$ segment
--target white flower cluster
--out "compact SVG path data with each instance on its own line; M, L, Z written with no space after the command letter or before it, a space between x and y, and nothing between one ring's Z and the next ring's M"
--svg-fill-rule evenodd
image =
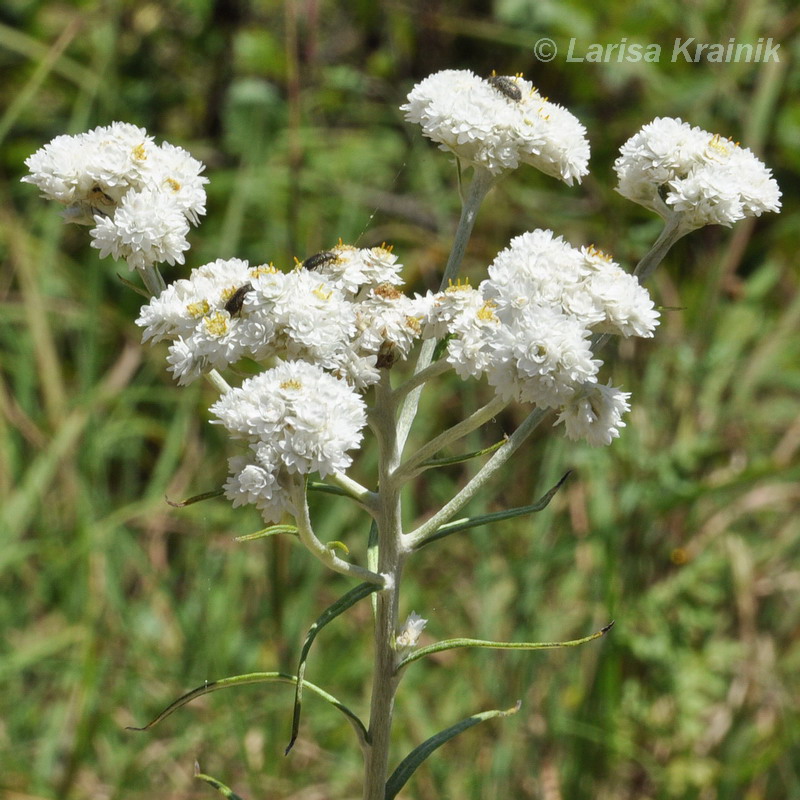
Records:
M142 308L137 324L144 328L143 340L171 340L168 358L171 370L180 384L188 384L210 369L222 369L245 356L259 361L275 356L311 362L362 389L375 383L380 378L380 369L406 357L414 341L420 336L420 304L398 291L400 264L387 247L359 249L340 244L328 251L312 256L287 273L270 266L251 267L239 259L219 260L193 270L189 278L176 281Z
M446 70L431 75L414 86L401 110L406 111L406 121L420 124L424 135L466 162L482 166L495 175L517 167L522 163L528 164L571 185L588 172L589 147L584 126L567 110L541 96L532 84L520 76L493 76L485 80L467 70Z
M448 345L447 359L461 377L485 375L502 398L560 410L567 434L571 439L584 438L592 445L609 444L624 425L621 416L628 408L628 393L596 383L601 361L592 356L590 338L593 333L611 333L623 336L652 337L659 316L646 289L603 253L592 248L574 249L548 230L536 230L516 237L489 267L489 276L477 290L465 285L456 285L430 299L430 310L423 322L424 336L439 336L443 325L453 337Z
M92 246L98 249L102 258L108 255L127 261L131 269L151 266L157 263L183 263L190 223L196 224L205 210L206 195L203 186L208 180L200 175L205 166L181 148L166 143L156 146L145 130L131 124L116 122L75 136L60 135L25 161L31 174L21 180L38 186L43 196L66 205L65 221L91 225Z
M319 366L303 361L287 361L242 382L241 387L232 389L221 397L210 410L233 437L248 442L249 454L229 459L230 476L225 485L226 496L233 501L233 505L254 504L267 522L278 522L285 511L293 511L287 487L288 475L318 473L322 476L345 469L353 462L349 451L359 446L366 421L366 407L362 397L346 383L323 371Z
M619 183L617 189L622 195L667 218L673 210L683 212L682 227L686 232L710 224L731 225L742 218L780 209L780 190L769 169L748 149L744 149L730 140L672 118L657 118L645 126L622 146L615 167Z

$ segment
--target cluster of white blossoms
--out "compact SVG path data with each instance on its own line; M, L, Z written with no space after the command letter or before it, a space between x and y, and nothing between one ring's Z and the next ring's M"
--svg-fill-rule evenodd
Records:
M516 237L489 267L489 277L476 289L460 283L431 298L431 307L423 327L424 335L440 336L443 324L452 337L448 344L447 358L461 378L485 376L501 398L559 410L569 438L583 438L593 445L609 444L623 426L622 414L628 410L628 393L596 382L601 361L592 356L591 334L606 333L651 338L660 318L646 289L602 252L592 248L575 249L548 230L536 230Z
M358 249L342 244L310 257L286 273L270 265L253 267L239 259L219 260L194 270L189 278L177 281L143 307L137 323L144 328L144 341L169 340L168 366L180 384L189 383L211 369L223 369L246 357L259 362L276 357L311 364L360 392L379 381L382 371L407 358L417 339L449 337L446 359L461 378L485 376L501 398L559 410L568 436L606 445L619 433L628 395L596 383L601 361L592 356L592 334L651 337L659 319L647 290L606 255L592 248L575 249L549 231L538 230L518 236L496 257L479 289L460 283L440 292L410 298L401 292L400 263L387 247Z
M166 143L156 146L145 130L131 124L116 122L75 136L61 135L25 160L31 174L21 180L37 186L45 197L66 205L65 221L91 225L92 246L98 248L101 257L111 256L127 261L131 269L148 267L158 263L183 263L190 223L195 225L205 210L206 195L203 186L208 180L200 175L205 166L181 148Z
M541 96L532 83L519 76L494 76L484 79L467 70L445 70L431 75L414 86L401 110L406 111L406 121L420 124L424 135L440 145L440 149L454 153L459 159L485 168L495 175L526 163L569 184L588 173L589 146L584 126L567 110Z
M145 341L168 341L168 368L182 385L212 370L222 370L246 358L272 367L224 394L210 410L232 435L247 442L247 454L232 458L225 490L234 505L255 504L269 522L292 510L290 486L299 474L340 472L351 465L350 452L360 445L367 414L362 394L396 364L408 358L417 339L447 339L446 360L461 378L486 378L500 398L556 411L568 437L606 446L619 435L630 394L597 380L602 361L594 356L591 345L604 335L651 337L660 318L647 291L606 254L593 248L574 248L546 229L519 235L495 258L478 289L460 282L439 292L411 298L402 292L401 264L387 246L359 249L342 243L283 270L234 258L205 264L143 305L138 321ZM59 136L25 161L32 174L22 179L37 186L45 196L66 205L65 219L92 226L93 246L142 270L163 261L183 263L188 229L205 213L204 166L183 150L165 143L157 147L143 129L122 122L75 136ZM587 173L589 150L584 127L571 113L547 100L522 76L479 77L464 69L435 73L413 87L403 108L408 121L420 124L425 135L466 163L495 176L525 163L570 184ZM780 209L780 192L768 169L746 149L673 118L649 123L623 146L615 165L620 193L668 218L678 211L683 232L712 222L728 225L741 218ZM398 638L398 646L413 647L425 621L412 614Z
M725 138L672 118L657 118L645 126L622 146L615 167L619 183L617 189L623 196L648 208L666 218L674 211L682 212L681 228L688 231L710 224L731 225L742 218L780 209L780 190L770 171L752 152Z
M375 383L380 379L380 369L406 357L415 340L420 337L419 303L398 292L401 265L387 247L358 249L340 243L331 250L316 254L286 273L270 265L250 267L245 260L221 259L193 270L189 278L176 281L142 308L137 324L144 328L144 341L170 340L168 363L179 384L187 384L211 369L222 369L245 357L260 361L273 357L311 362L362 389Z
M284 512L292 510L287 484L290 475L318 473L322 476L347 469L353 461L349 451L359 447L366 422L366 407L362 397L345 382L330 375L314 364L298 360L279 363L224 394L210 409L218 424L222 424L234 438L244 440L248 446L249 454L229 459L230 476L225 485L226 496L233 501L233 505L254 504L267 522L279 521Z

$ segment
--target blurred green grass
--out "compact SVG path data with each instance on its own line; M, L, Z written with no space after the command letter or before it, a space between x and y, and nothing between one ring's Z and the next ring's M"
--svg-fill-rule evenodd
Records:
M212 789L191 779L194 761L247 797L357 798L360 762L349 730L335 711L308 700L299 745L284 759L292 698L284 687L248 687L203 698L146 734L128 732L185 690L224 675L291 667L309 622L348 587L289 542L236 544L232 537L259 528L258 516L214 500L177 511L163 501L218 487L226 473L227 444L207 422L212 391L203 384L177 391L164 369L162 348L140 348L134 320L140 300L116 279L125 266L98 261L82 230L63 228L55 210L18 183L24 158L53 136L124 118L190 150L209 164L209 215L193 236L190 266L230 255L285 265L342 238L364 245L392 241L416 289L435 286L459 209L452 163L403 123L397 107L414 81L437 69L466 66L482 74L522 71L585 122L593 146L592 175L570 190L529 170L509 176L494 190L480 215L465 266L474 279L511 236L537 226L551 227L574 244L595 243L630 267L659 230L654 220L613 193L611 165L621 142L656 115L677 116L742 141L774 168L785 195L782 215L696 233L679 243L650 288L667 310L655 341L622 345L613 360L614 380L633 392L634 411L620 441L597 451L539 432L496 492L472 503L475 512L530 502L570 467L576 471L545 513L450 538L411 559L404 605L431 619L425 635L547 640L580 636L616 618L612 636L582 649L535 654L454 652L411 666L397 698L396 759L434 732L475 711L524 703L518 716L477 727L439 750L402 793L407 798L779 799L800 797L800 547L797 179L800 170L796 14L790 3L641 2L633 6L503 0L489 14L478 3L159 3L10 1L1 10L0 223L0 791L10 798L213 797ZM782 43L780 64L537 64L531 52L537 37L616 43L624 36L669 46L676 36L721 41L771 36ZM361 710L368 704L369 606L363 603L324 632L307 676ZM462 404L478 402L485 388L444 383L424 396L419 435L457 417ZM321 535L364 553L366 525L346 503L316 513ZM468 468L429 475L408 500L409 519L444 499L467 478ZM523 418L511 409L475 438L476 447L492 442Z

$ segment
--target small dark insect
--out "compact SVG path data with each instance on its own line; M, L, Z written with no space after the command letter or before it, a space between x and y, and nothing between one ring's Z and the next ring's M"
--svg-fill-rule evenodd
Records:
M385 341L381 346L377 355L376 366L379 369L390 369L396 361L396 354L393 345Z
M514 81L508 77L493 75L486 80L491 86L513 101L520 101L522 97L521 91Z
M243 306L244 300L247 294L253 290L252 284L248 282L237 289L225 304L224 309L233 317L239 314Z
M322 251L310 256L302 262L302 267L311 271L315 270L337 259L337 254L331 251Z

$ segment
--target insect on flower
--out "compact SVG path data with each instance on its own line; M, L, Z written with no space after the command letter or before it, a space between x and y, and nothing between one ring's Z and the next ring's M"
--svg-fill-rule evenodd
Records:
M503 76L493 75L486 80L494 88L511 100L518 102L522 99L522 95L521 91L513 79Z
M233 317L239 314L243 306L244 300L247 294L254 289L253 288L252 284L248 282L237 289L224 305L224 309Z
M302 267L308 270L313 271L337 259L337 254L331 251L321 251L305 259L301 264Z

